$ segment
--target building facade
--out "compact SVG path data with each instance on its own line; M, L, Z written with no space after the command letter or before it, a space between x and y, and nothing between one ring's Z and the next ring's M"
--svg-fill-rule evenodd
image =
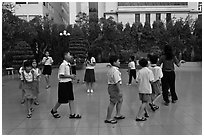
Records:
M199 18L198 17L199 13L203 12L202 11L202 2L95 2L94 7L96 14L97 12L98 18L104 17L108 19L111 15L112 16L116 22L121 22L124 24L128 23L132 24L135 22L140 22L143 24L148 21L151 25L155 20L160 20L164 22L168 22L171 18L178 19L182 18L185 19L188 15L193 19ZM70 17L70 24L71 24L75 23L75 17L79 11L84 12L88 14L89 15L91 10L92 11L93 11L93 7L90 8L92 2L70 2L70 15L73 17Z
M69 12L69 3L67 2L15 2L14 5L14 14L20 18L28 21L32 20L34 17L39 15L43 17L47 17L52 20L55 22L53 23L68 25L70 21Z

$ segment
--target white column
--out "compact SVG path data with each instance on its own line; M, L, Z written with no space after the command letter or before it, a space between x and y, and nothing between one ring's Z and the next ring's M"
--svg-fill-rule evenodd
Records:
M75 23L77 12L76 2L70 2L69 5L70 7L69 8L70 20L70 24L75 24Z

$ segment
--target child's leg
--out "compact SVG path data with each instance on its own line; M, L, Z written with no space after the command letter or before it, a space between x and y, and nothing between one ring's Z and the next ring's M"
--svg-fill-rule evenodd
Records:
M137 118L142 118L143 117L143 113L146 106L146 102L142 102L142 103L139 109L137 116Z
M106 120L111 120L111 117L113 109L115 105L115 103L114 102L110 102L110 103L107 110L107 115Z
M26 99L26 103L27 111L28 114L31 114L31 109L30 111L31 105L31 100L30 99Z
M132 80L132 71L130 69L129 76L129 80L128 84L131 84Z
M25 93L23 89L22 90L22 100L24 103L25 99L25 95L24 97Z
M92 81L90 84L90 89L94 90L93 89L94 83Z
M88 92L89 89L89 82L86 82L86 86Z
M61 104L57 102L54 107L53 110L55 112L56 112L58 108L59 108Z
M116 117L120 117L121 115L121 113L120 113L123 100L121 99L116 105Z
M161 95L162 94L157 94L154 98L153 102L151 103L155 104L155 103Z
M50 76L46 74L45 77L46 82L47 86L50 86L49 77Z
M75 114L74 105L74 101L72 100L69 101L70 114Z

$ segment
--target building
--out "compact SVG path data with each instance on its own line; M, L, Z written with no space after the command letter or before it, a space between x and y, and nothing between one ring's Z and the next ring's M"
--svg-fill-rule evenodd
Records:
M98 17L99 18L103 17L108 18L112 16L116 22L121 22L125 25L128 21L131 25L135 22L140 22L143 24L148 21L151 25L155 20L161 20L165 22L167 22L171 19L173 18L178 19L182 18L184 19L189 15L193 19L194 19L198 18L198 14L202 12L202 2L70 2L70 24L76 23L75 22L75 17L76 15L79 11L87 13L89 15L93 12L97 13Z
M15 2L14 5L14 14L20 18L28 21L32 20L35 16L39 15L43 17L47 17L52 20L55 22L53 23L68 25L70 21L69 20L69 3L67 2Z

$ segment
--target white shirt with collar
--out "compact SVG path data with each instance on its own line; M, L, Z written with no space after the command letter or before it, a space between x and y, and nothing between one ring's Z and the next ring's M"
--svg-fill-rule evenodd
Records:
M150 81L154 82L152 81L154 81L154 77L153 73L149 68L145 67L139 70L137 75L136 80L139 84L139 93L150 94L152 93L152 90Z
M119 70L119 68L114 66L110 66L110 69L109 69L107 74L108 78L108 84L117 84L119 82L121 84L122 84L121 73Z
M151 64L149 67L150 71L151 69L154 75L154 81L152 82L155 82L159 80L163 77L163 75L161 67L160 67L155 64Z
M24 70L23 70L20 76L20 79L23 80L24 80L25 77L25 80L29 82L33 82L33 77L34 79L37 75L35 71L32 72L34 73L31 72L32 70L29 72L28 73ZM23 77L23 75L24 75L24 76Z
M129 68L134 70L135 68L136 70L135 64L134 60L133 62L132 60L128 65Z
M60 78L59 75L71 75L71 64L65 60L63 60L63 62L60 66L58 72L58 76L59 82L69 82L73 80L70 78Z
M43 57L42 63L43 61L44 65L52 65L53 61L52 57L48 57L50 56L46 57Z

